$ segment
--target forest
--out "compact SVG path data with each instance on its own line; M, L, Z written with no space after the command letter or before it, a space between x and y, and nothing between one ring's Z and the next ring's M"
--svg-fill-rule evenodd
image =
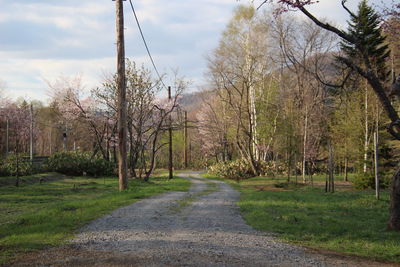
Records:
M246 191L254 179L269 178L266 188L257 184L254 188L264 191L275 178L279 187L288 189L311 186L319 192L330 192L344 196L348 192L371 192L369 202L380 197L386 202L379 205L388 229L400 231L400 172L397 167L400 156L400 128L399 119L400 101L400 5L381 7L370 6L367 1L361 1L356 11L346 9L346 1L341 2L350 17L345 31L331 22L316 19L306 8L313 1L279 1L285 8L270 10L268 1L257 9L252 5L239 4L222 33L217 47L206 55L207 71L204 75L207 85L200 91L188 92L191 82L177 72L169 78L175 82L168 87L149 69L137 64L134 59L126 59L127 161L129 179L148 181L161 170L169 169L171 156L174 170L207 170L207 176L227 179L251 198L257 196ZM118 173L118 74L105 75L97 87L86 91L84 76L60 77L47 83L50 102L22 99L12 100L0 92L0 185L19 186L24 177L50 172L55 172L70 176L115 177ZM298 194L307 198L308 190ZM300 12L287 12L293 8Z
M243 166L238 176L278 175L297 176L303 182L310 182L315 174L328 172L328 162L331 158L335 175L347 182L349 175L356 175L361 187L374 186L375 150L377 155L381 186L388 186L398 159L398 144L386 129L390 119L369 82L339 59L357 56L355 49L332 32L326 31L311 21L302 19L291 13L276 15L266 9L256 12L254 7L240 6L236 10L230 22L221 36L219 46L207 55L208 70L205 76L209 85L199 92L184 94L190 83L176 73L170 99L159 97L161 91L167 89L149 70L129 59L126 66L129 162L132 177L149 177L154 168L168 168L168 129L172 127L174 168L180 169L189 167L199 169L229 165L222 162ZM83 77L60 77L53 81L47 81L51 101L47 104L35 99L29 102L21 98L15 101L2 97L0 150L4 162L1 173L15 176L14 163L17 157L21 157L21 174L37 171L24 165L32 157L47 157L63 152L85 153L89 159L101 159L115 164L117 160L117 124L116 75L109 74L98 87L85 94ZM386 10L377 18L378 14L364 6L366 19L371 21L374 43L379 62L373 63L379 68L388 89L400 70L398 32L399 19L396 8ZM365 34L358 29L361 18L354 17L349 25L349 33ZM394 110L398 109L395 89L386 93ZM384 24L379 23L384 17Z

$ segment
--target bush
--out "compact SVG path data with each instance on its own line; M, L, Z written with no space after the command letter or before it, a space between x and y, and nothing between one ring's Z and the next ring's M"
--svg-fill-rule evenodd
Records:
M225 178L238 180L241 179L246 179L251 177L255 175L254 174L249 164L243 159L239 159L237 160L226 162L221 162L211 166L210 165L209 172Z
M375 175L372 173L367 173L369 172L365 173L360 173L355 176L353 183L356 189L375 189ZM383 173L380 173L379 176L380 181L379 182L380 184L380 188L384 189L389 187L391 180L391 176L387 174Z
M114 171L114 167L113 163L107 161L99 157L92 157L86 153L74 152L60 152L55 154L54 154L48 159L48 163L50 170L54 171L68 175L77 176L84 175L85 173L90 176L106 176L113 175Z
M246 160L242 159L236 159L238 160L217 163L209 167L209 173L211 173L225 178L234 179L245 179L256 176L255 175L250 165ZM259 161L256 166L260 174L264 176L274 176L277 174L284 174L286 171L285 166L274 161Z
M286 174L287 171L285 166L282 164L280 164L275 161L261 161L257 164L259 164L259 167L260 175L267 176L272 176L272 177L278 174Z
M15 176L17 173L17 159L16 155L12 154L11 153L6 159L1 162L0 163L0 176ZM21 154L20 156L19 154L18 163L18 174L22 176L34 174L35 172L34 168L32 166L31 162L28 161L23 159Z

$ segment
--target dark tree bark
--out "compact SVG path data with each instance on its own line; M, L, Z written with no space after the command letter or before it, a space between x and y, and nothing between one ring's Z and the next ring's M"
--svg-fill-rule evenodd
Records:
M388 224L388 230L399 230L400 228L400 167L399 167L394 175L392 179L391 189L391 193L390 214L390 218Z

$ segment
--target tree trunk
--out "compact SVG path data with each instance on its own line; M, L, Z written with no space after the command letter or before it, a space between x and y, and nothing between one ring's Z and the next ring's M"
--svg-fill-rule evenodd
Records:
M109 131L109 127L107 124L106 128L107 126L106 131L106 152L107 156L106 160L109 161L110 161L110 144Z
M307 105L306 107L306 112L304 120L304 128L303 145L303 154L302 171L302 175L303 183L307 182L306 181L306 152L307 138L307 134L308 120Z
M378 161L379 147L378 132L377 130L374 134L374 153L375 179L375 190L376 198L378 201L380 197L379 194L379 166Z
M328 175L327 188L326 192L329 192L334 193L334 154L332 145L330 141L329 140L328 147L329 152L328 167Z
M367 171L368 150L369 143L368 140L368 88L366 83L365 88L365 124L364 143L364 157L363 172L366 173Z
M398 168L392 179L391 188L391 198L390 213L390 217L388 225L388 230L396 230L400 231L400 167L398 167Z
M52 126L51 126L49 134L49 154L51 157L52 153Z

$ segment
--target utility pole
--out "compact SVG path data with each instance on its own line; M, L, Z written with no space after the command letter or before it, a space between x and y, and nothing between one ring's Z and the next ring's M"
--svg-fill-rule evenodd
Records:
M118 107L118 154L119 158L118 162L119 184L119 190L122 191L128 189L127 164L127 134L126 111L126 90L125 67L125 57L124 34L124 21L123 4L123 0L116 0L116 20L117 54L117 85Z
M173 163L172 138L172 111L169 116L169 130L168 128L169 134L169 179L172 179L173 177ZM168 99L170 103L172 99L171 94L171 88L172 87L168 86Z
M33 106L31 102L30 109L30 161L33 162L33 158L34 150L33 152L34 147L33 142Z
M184 166L186 170L188 166L188 150L187 146L188 136L187 119L187 112L185 109L184 114L184 147Z
M8 156L9 150L9 120L7 117L6 124L6 157Z

